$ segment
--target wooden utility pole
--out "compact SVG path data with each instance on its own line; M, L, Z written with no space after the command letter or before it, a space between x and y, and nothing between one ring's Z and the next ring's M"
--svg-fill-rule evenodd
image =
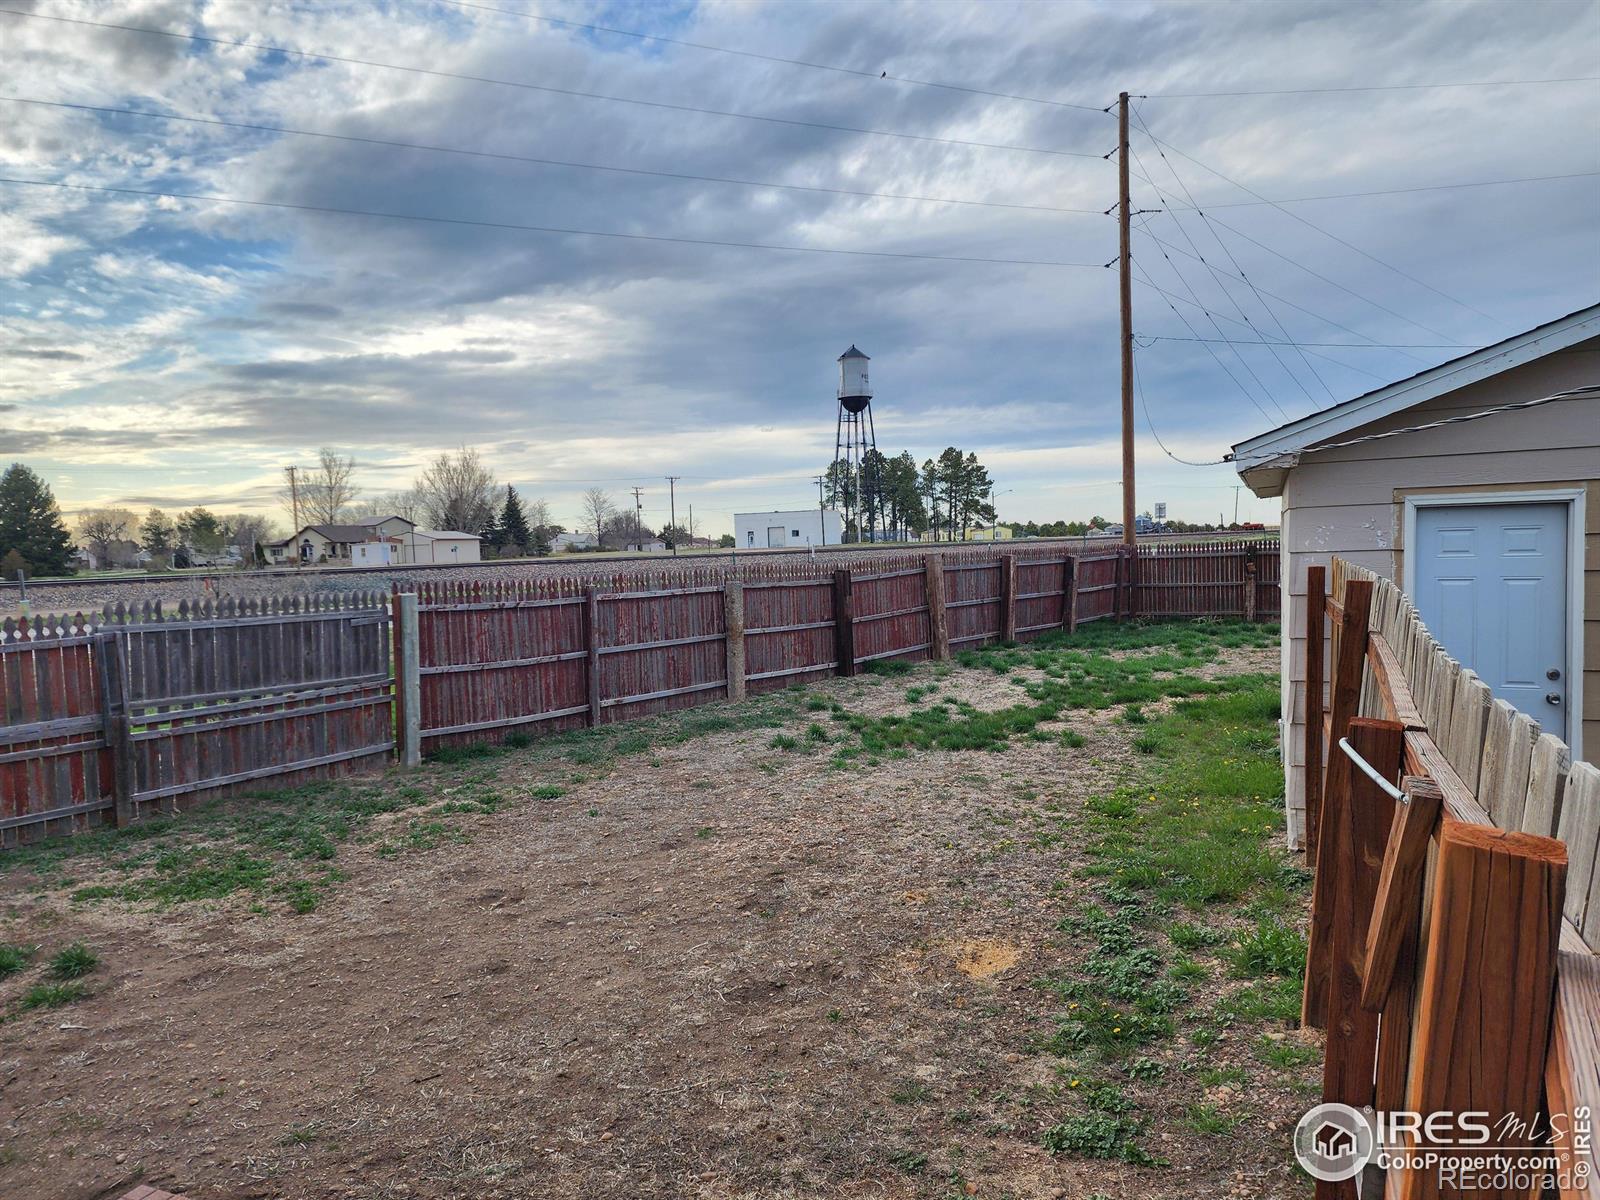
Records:
M286 468L291 493L292 515L294 530L291 536L291 544L296 568L303 565L301 558L298 544L295 540L300 532L300 509L298 495L297 466L291 465Z
M679 477L673 476L668 476L669 488L669 518L671 527L673 531L672 551L675 557L678 551L678 541L675 512L675 483Z
M1135 524L1136 516L1133 393L1133 343L1131 285L1131 250L1129 164L1129 93L1121 92L1118 99L1119 271L1121 326L1122 489L1123 509L1123 542L1131 547L1136 541Z

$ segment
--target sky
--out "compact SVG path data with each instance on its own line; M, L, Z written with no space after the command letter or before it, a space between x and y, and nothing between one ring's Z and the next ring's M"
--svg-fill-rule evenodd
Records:
M1138 504L1192 520L1276 520L1277 501L1254 500L1220 458L1240 440L1596 301L1600 267L1600 3L1267 3L640 3L5 0L1 26L0 454L39 470L69 513L94 505L281 512L280 472L326 445L355 457L364 493L402 489L440 451L476 446L498 476L575 527L583 488L642 489L647 522L666 521L670 474L700 533L730 532L733 512L808 507L833 449L837 356L852 343L870 355L879 449L923 459L955 444L990 466L1002 520L1082 519L1121 511L1117 256L1114 99L1133 93Z

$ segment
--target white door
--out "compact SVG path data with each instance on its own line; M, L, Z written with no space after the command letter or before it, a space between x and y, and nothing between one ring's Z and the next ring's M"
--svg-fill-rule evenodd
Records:
M769 547L784 547L787 543L785 526L773 526L767 528L767 543Z
M1497 696L1538 721L1542 729L1566 741L1568 698L1582 693L1565 678L1570 661L1568 642L1568 506L1560 503L1510 503L1477 505L1419 506L1416 511L1413 588L1419 614L1448 654L1476 672Z

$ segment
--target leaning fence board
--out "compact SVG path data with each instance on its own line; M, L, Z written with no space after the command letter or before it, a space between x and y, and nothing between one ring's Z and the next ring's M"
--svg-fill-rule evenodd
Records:
M1531 755L1526 797L1520 828L1525 832L1547 836L1556 836L1558 828L1562 794L1571 765L1571 753L1566 744L1552 734L1544 731L1535 742Z
M1600 871L1596 869L1597 846L1600 842L1600 768L1585 762L1574 762L1568 777L1561 807L1558 835L1568 847L1569 860L1568 869L1566 916L1580 931L1591 948L1600 942L1595 932L1600 920L1593 897Z

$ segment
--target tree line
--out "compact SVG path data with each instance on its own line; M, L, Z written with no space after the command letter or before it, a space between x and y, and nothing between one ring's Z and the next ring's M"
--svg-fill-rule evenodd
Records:
M920 538L931 530L936 540L963 540L974 527L994 522L993 479L974 453L948 446L937 458L928 458L919 466L909 450L890 457L875 449L865 453L858 472L852 473L846 464L835 460L824 475L823 492L828 503L849 515L845 532L848 542Z

